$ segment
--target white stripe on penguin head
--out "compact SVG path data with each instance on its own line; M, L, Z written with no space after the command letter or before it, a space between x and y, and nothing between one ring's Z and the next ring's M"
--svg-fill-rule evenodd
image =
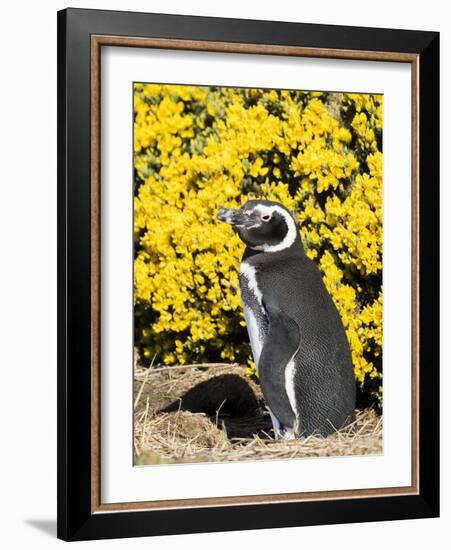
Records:
M277 205L273 206L257 205L254 209L259 211L263 214L272 215L275 211L282 215L287 225L288 230L283 240L278 245L270 245L266 243L257 246L251 247L252 249L265 252L277 252L288 248L295 242L297 235L297 231L295 223L291 216L284 209Z

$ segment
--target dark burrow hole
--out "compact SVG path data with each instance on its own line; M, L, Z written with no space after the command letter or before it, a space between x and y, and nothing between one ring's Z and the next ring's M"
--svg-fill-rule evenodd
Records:
M179 410L188 411L192 413L203 413L209 416L211 420L225 431L229 439L244 438L251 438L255 435L264 438L272 437L272 427L271 420L263 401L258 399L249 383L237 374L223 374L201 382L186 392L181 397L159 411L159 413L175 412Z

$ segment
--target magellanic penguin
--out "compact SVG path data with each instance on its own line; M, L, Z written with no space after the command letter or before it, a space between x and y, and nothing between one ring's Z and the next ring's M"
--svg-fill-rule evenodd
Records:
M315 434L326 436L354 419L355 397L355 381L350 349L341 318L324 284L318 267L306 255L294 220L287 209L277 202L262 200L250 200L238 209L219 209L217 216L219 220L230 224L247 246L241 262L239 281L242 302L254 360L257 367L261 387L270 412L276 438L292 438Z

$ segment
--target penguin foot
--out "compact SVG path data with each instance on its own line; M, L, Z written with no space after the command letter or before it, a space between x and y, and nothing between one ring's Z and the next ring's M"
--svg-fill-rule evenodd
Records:
M274 436L276 440L288 440L296 438L296 427L290 428L282 425L272 412L270 409L268 409L273 426Z
M292 440L296 438L296 436L295 431L291 428L281 426L279 430L275 431L275 435L276 439L285 440Z

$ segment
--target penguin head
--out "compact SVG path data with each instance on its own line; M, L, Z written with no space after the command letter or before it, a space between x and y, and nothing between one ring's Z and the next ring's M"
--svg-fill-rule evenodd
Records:
M266 252L276 252L289 248L296 242L300 242L295 222L287 209L278 202L266 200L251 200L242 205L239 209L229 209L221 208L217 214L217 219L230 224L245 244L254 250Z

